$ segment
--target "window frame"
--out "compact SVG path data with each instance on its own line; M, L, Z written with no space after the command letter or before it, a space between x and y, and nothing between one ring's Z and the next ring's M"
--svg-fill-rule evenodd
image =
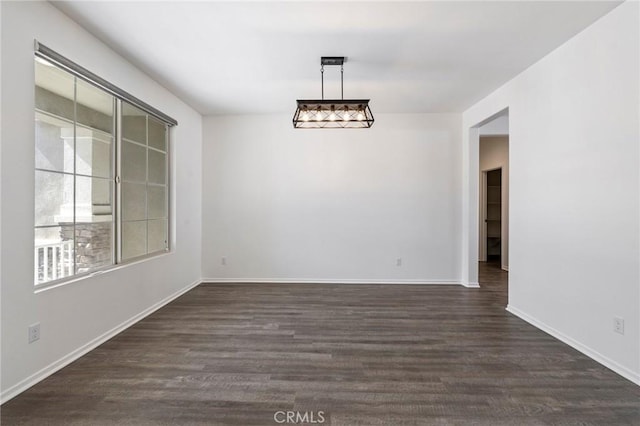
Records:
M111 182L111 248L111 263L84 272L76 273L77 268L76 217L77 202L75 181L78 176L85 177L82 173L78 174L75 165L77 153L76 148L77 137L75 131L76 126L92 129L92 127L78 122L76 117L72 120L38 108L34 102L34 117L43 114L74 125L74 167L72 173L61 171L56 173L72 176L74 180L73 213L73 274L38 283L39 252L36 243L36 230L47 227L51 228L61 225L36 225L35 210L33 224L34 233L33 244L34 267L33 288L37 292L63 285L126 266L169 254L173 249L172 230L173 213L171 208L172 190L171 156L172 152L172 128L178 124L176 120L167 115L43 45L35 40L34 63L39 58L49 62L75 79L74 86L81 80L95 88L113 96L113 124L111 148L110 176L107 181ZM145 155L147 159L145 193L146 253L138 256L123 259L122 252L123 241L122 234L123 223L122 216L122 150L123 106L125 102L140 110L146 114L146 138ZM164 126L164 175L164 184L156 184L165 187L164 214L166 243L163 249L149 252L149 214L148 196L149 180L149 150L163 152L149 145L149 122L153 119ZM42 169L36 166L34 157L34 173ZM34 146L38 143L37 134L34 134ZM38 197L34 184L34 201ZM77 99L74 94L74 111L77 104ZM38 86L34 77L34 91Z

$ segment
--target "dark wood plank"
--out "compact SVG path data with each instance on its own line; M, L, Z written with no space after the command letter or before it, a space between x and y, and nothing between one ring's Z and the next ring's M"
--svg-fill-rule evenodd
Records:
M189 424L270 425L277 410L324 411L327 425L408 425L427 424L534 425L551 424L640 425L640 388L560 342L506 312L506 273L493 265L481 265L481 290L450 286L247 284L201 285L1 407L1 425L106 425Z

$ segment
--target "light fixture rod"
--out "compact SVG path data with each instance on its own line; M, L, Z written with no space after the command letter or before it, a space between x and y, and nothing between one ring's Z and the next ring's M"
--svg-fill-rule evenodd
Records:
M321 99L324 100L324 64L322 64L321 67Z
M341 99L344 100L343 80L344 70L343 65L341 65Z
M345 61L345 57L321 57L321 99L324 100L324 65L336 66L340 65L341 69L340 71L341 73L341 99L344 100L344 67L343 65Z

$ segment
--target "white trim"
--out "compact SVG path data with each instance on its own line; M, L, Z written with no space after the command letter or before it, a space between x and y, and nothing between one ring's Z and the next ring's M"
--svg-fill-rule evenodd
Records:
M82 346L73 351L9 388L0 394L0 404L3 404L34 385L73 362L105 342L149 315L200 284L202 280L197 280L125 321Z
M509 269L507 265L501 265L501 269L507 272L509 271Z
M385 284L408 285L463 285L459 280L436 280L414 279L325 279L293 278L230 278L202 278L202 284L226 284L269 283L276 283L317 284Z
M486 133L480 133L480 137L494 137L509 136L509 133L507 132L503 133L490 133L484 134Z
M471 288L480 288L479 282L468 282L460 284L463 285L464 287Z
M637 385L640 385L640 374L631 370L624 366L581 343L573 339L565 334L527 314L511 305L507 305L506 310L509 312L550 335L575 349Z

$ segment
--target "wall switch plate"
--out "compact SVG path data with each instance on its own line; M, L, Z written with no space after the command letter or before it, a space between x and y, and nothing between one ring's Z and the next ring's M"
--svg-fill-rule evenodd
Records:
M396 266L402 266L402 258L397 258L396 261Z
M226 266L227 262L227 260L226 256L222 256L224 257L221 257L221 265Z
M28 343L32 343L40 339L40 323L36 323L29 326L28 333Z
M624 335L624 319L620 317L614 317L614 332Z

